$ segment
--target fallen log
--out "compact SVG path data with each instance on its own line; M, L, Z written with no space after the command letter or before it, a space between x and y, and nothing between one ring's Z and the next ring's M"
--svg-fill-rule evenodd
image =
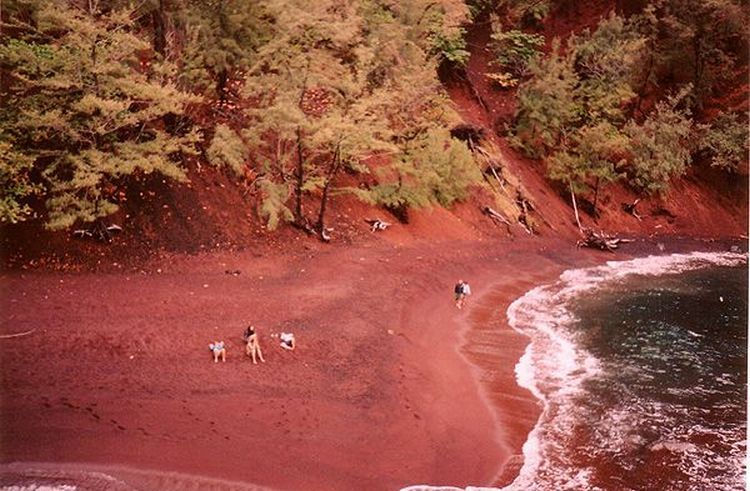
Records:
M582 232L584 236L583 238L577 241L577 247L585 247L603 250L609 252L613 252L618 248L620 244L628 243L634 241L631 239L625 239L606 234L603 232L595 232L590 229L583 229Z
M365 222L369 223L371 232L382 231L386 230L392 224L379 219L365 219Z
M506 226L506 230L509 236L513 235L510 227L511 225L510 221L506 219L503 215L488 206L485 206L481 208L483 214L487 216L491 219L497 224L503 224Z

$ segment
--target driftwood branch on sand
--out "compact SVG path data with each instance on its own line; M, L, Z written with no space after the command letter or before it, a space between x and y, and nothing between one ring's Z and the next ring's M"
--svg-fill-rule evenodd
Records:
M634 241L631 239L623 239L616 236L607 234L601 231L596 232L591 229L583 227L581 223L574 192L571 183L570 188L570 194L575 216L576 223L581 234L582 238L578 240L576 244L578 248L583 247L598 249L610 252L614 252L618 248L620 244L628 243ZM639 200L636 200L633 204L633 209Z
M370 232L382 231L386 230L392 224L379 219L364 219L370 226Z
M577 241L577 247L586 247L598 249L610 252L614 252L618 248L620 244L628 243L634 241L631 239L625 239L615 236L606 234L603 232L596 232L590 229L582 229L583 238Z
M25 336L31 334L36 331L36 328L23 332L17 333L12 334L0 335L0 339L7 339Z

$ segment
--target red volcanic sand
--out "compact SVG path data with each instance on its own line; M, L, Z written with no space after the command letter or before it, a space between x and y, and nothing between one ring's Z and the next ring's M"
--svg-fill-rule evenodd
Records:
M175 258L136 271L109 273L6 273L2 275L2 335L35 330L29 335L2 339L1 462L71 463L67 466L4 465L0 483L33 481L36 474L87 483L81 472L94 469L140 489L270 487L280 489L396 489L410 484L473 485L503 484L513 480L521 462L521 447L538 416L540 408L529 392L517 387L513 370L527 342L506 326L505 311L510 302L535 285L554 280L563 269L610 259L611 255L578 251L570 244L548 251L549 242L534 239L512 243L454 242L406 247L385 243L344 248L308 244L293 256L260 256L251 252ZM255 366L244 354L241 333L249 322L257 326L267 363ZM452 303L452 286L459 277L471 282L474 292L465 310L459 312ZM228 362L213 364L207 344L220 338L228 344ZM294 331L299 346L295 352L282 351L272 333Z

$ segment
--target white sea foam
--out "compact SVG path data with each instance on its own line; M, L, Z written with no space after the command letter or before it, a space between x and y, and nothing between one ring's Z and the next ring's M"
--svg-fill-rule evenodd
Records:
M589 482L591 469L576 469L564 474L557 469L539 480L540 465L556 453L557 443L544 438L549 429L543 425L549 418L551 409L550 400L555 400L555 427L568 428L566 419L575 417L572 411L567 411L565 404L574 400L582 383L597 376L600 371L600 362L591 354L580 348L565 328L576 320L568 308L571 301L583 295L594 293L598 288L633 275L652 276L681 272L712 266L738 266L747 263L747 254L694 252L689 254L676 254L664 256L653 256L625 261L610 261L601 266L565 271L555 283L533 289L511 304L507 312L508 321L512 328L530 338L530 343L515 368L518 385L531 391L544 405L542 415L523 446L524 463L516 479L504 488L457 487L420 485L407 487L402 491L450 491L461 490L472 491L485 490L504 491L568 489L594 489ZM600 426L609 428L610 433L600 436L625 447L637 443L634 436L623 430L638 424L638 415L614 412L609 417L623 420ZM653 408L658 414L659 408Z

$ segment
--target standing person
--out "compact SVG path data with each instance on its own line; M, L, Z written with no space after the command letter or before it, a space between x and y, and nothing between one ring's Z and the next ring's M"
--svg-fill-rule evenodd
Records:
M461 309L463 305L463 301L465 296L463 285L464 285L464 281L460 278L454 287L454 300L457 308Z
M246 354L251 357L254 364L257 364L257 358L259 358L261 362L265 363L258 339L258 335L253 326L251 324L246 330L243 337L245 338L246 346Z

